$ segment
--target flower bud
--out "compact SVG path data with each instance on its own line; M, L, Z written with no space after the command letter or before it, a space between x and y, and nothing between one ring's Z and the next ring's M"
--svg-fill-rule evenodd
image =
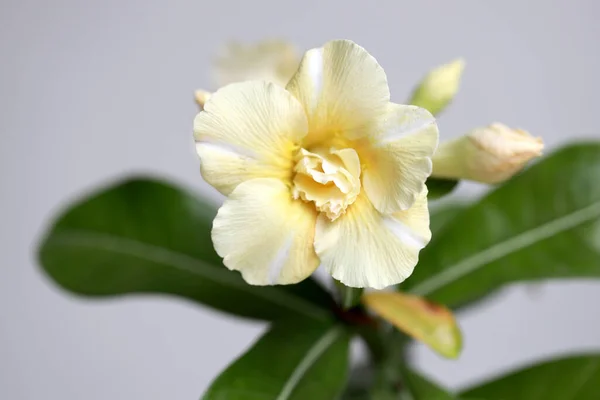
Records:
M195 100L198 105L200 108L200 110L203 110L205 104L208 100L211 95L211 93L207 91L203 90L196 90L195 95L194 93Z
M266 40L253 44L231 43L223 47L215 62L213 74L217 88L236 82L251 80L265 80L285 87L290 79L299 67L300 59L294 44L279 40ZM202 111L211 93L203 90L196 90L195 99Z
M442 65L430 71L415 90L409 103L426 109L435 115L442 111L452 100L458 91L461 77L465 64L463 59L457 59L449 63Z
M507 180L523 168L526 163L532 159L541 155L543 148L542 138L535 138L525 131L520 129L512 129L500 123L495 123L487 127L476 129L464 136L447 142L441 143L433 157L433 169L432 176L440 178L465 179L487 183L497 183Z
M279 40L265 40L253 44L231 43L224 47L216 60L214 73L217 86L221 87L231 83L249 80L264 80L275 83L281 86L285 86L298 68L300 63L300 58L294 44Z

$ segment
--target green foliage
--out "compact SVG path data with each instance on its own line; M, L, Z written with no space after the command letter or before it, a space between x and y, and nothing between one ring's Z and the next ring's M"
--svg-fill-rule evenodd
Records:
M461 399L509 400L597 400L600 396L600 354L570 357L538 364L468 390L461 395Z
M442 229L449 224L455 216L459 214L463 210L468 206L460 203L453 203L451 204L447 204L440 206L435 206L430 209L430 228L433 237L434 237L441 233Z
M272 327L256 344L216 378L203 398L209 400L307 399L327 400L339 397L346 386L349 340L358 333L366 342L372 354L371 364L353 378L342 399L475 400L530 400L597 399L600 392L600 355L580 356L540 364L470 389L458 397L410 370L403 353L407 338L389 327L358 303L363 292L337 284L338 303L312 278L296 285L261 287L247 285L237 272L227 270L213 249L210 233L216 210L198 198L167 183L149 179L132 179L104 189L72 205L61 214L45 235L39 249L39 261L49 277L66 290L80 295L101 297L137 294L171 294L240 316L273 321ZM419 265L400 289L416 299L413 303L399 303L385 308L391 322L409 313L410 304L432 305L429 300L454 307L475 301L511 282L561 278L600 278L600 143L571 145L551 155L471 205L447 204L431 210L432 242L421 252ZM439 198L451 192L458 182L429 179L429 199ZM428 326L433 332L442 326L436 322ZM415 306L417 314L413 321L423 317Z
M410 278L401 285L401 289L453 307L478 299L507 283L551 278L600 277L600 245L597 238L600 221L600 144L581 144L567 147L546 158L455 216L421 253L419 264Z
M415 372L405 369L401 376L404 378L404 383L408 391L414 399L433 400L452 400L456 398L440 386L427 379L423 376Z
M65 289L82 295L95 296L121 295L135 293L164 293L184 297L220 310L247 317L274 320L293 315L322 319L328 319L332 299L314 280L309 279L298 285L261 287L247 285L238 273L227 270L213 249L210 234L213 219L216 212L212 206L185 192L166 183L143 179L133 179L112 186L74 204L59 217L45 237L39 251L40 262L47 274Z
M426 184L428 191L428 195L427 193L428 200L435 200L450 194L457 186L459 182L458 180L435 178L427 178Z
M283 324L277 324L249 350L225 370L212 384L204 396L202 400L306 400L331 400L339 396L347 380L349 336L344 327L337 324L318 324L312 321L296 321Z

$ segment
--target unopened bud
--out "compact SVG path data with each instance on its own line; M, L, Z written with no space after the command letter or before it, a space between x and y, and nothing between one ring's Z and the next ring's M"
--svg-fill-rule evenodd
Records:
M231 43L223 49L216 61L215 75L217 86L221 87L230 83L251 80L264 80L275 83L284 87L299 67L300 58L295 46L290 43L280 40L266 40L253 44Z
M456 179L465 179L487 183L497 183L507 180L522 169L528 161L541 155L544 146L542 139L531 136L528 132L520 129L512 129L500 123L495 123L487 127L475 129L463 137L441 143L433 157L433 177Z
M453 99L458 91L461 77L465 64L464 59L457 59L449 63L442 65L432 70L427 74L413 93L410 104L418 106L426 109L435 115L442 111Z
M295 46L290 43L279 40L266 40L253 44L231 43L221 49L221 53L216 59L213 73L215 83L217 88L236 82L251 80L263 80L275 83L284 87L299 67L300 58ZM196 90L195 99L202 111L211 93L203 90Z
M208 100L211 95L211 93L207 91L201 90L197 90L195 93L195 100L200 108L200 110L203 110L205 104Z

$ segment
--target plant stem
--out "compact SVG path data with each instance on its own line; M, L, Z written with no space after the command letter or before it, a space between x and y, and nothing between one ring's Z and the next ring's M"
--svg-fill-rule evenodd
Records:
M385 343L383 357L375 364L376 372L374 383L371 392L371 398L375 400L386 400L390 399L410 400L414 400L403 381L402 376L405 367L405 349L407 338L397 331L393 330L385 334Z

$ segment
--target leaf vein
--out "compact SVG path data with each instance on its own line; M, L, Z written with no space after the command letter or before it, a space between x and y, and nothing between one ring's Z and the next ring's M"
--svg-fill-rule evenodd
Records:
M412 288L408 292L423 296L428 295L434 291L490 263L510 254L523 249L540 241L546 239L566 230L571 229L588 221L600 216L600 202L597 202L559 218L543 224L494 245L480 252L467 257L445 269L439 274L435 275Z
M278 396L277 395L276 400L287 400L306 373L310 368L339 337L343 332L342 328L338 326L335 326L328 331L311 347L287 380Z
M270 302L315 319L323 320L328 318L328 312L297 296L276 289L266 290L262 293L252 289L252 287L240 281L235 280L228 270L223 267L223 273L210 264L185 254L167 249L162 247L137 240L104 233L70 229L57 232L48 242L56 245L92 248L131 256L172 267L201 277L223 285L228 286L261 298Z

